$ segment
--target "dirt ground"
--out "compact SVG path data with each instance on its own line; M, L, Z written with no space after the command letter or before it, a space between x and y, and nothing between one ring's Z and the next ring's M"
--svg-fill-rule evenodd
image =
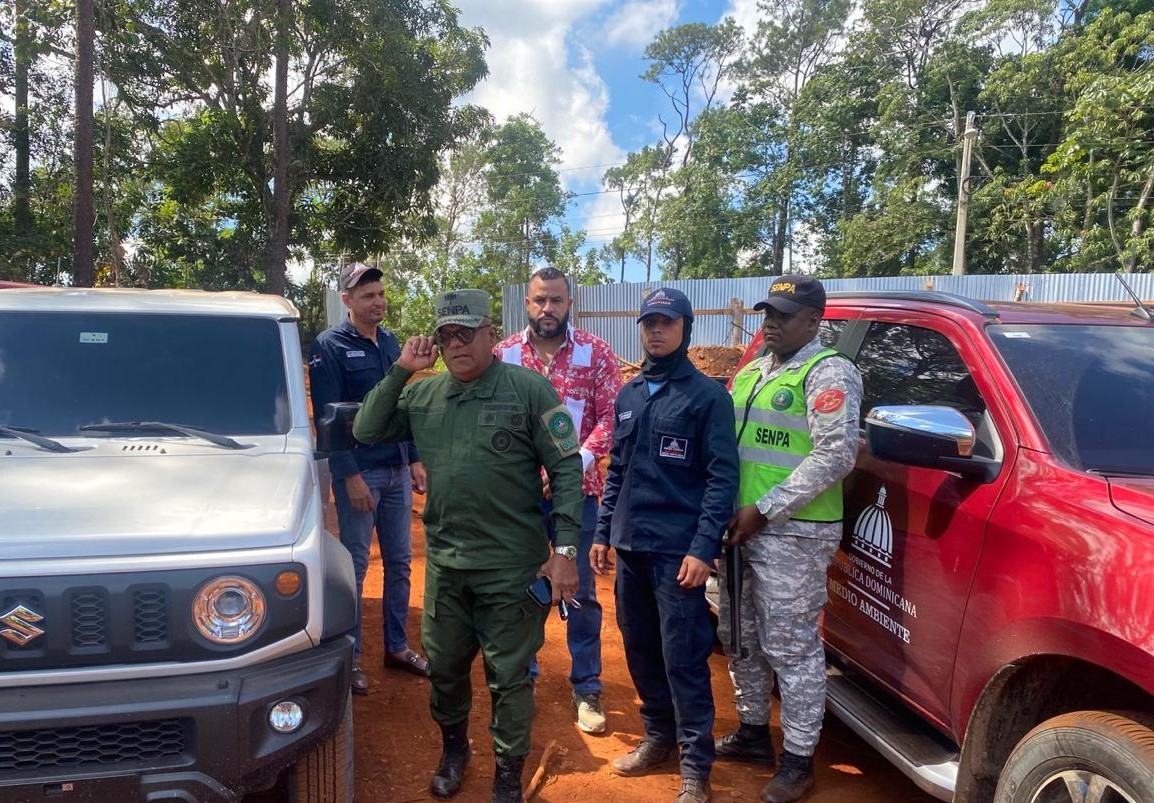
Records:
M550 762L547 782L535 799L547 803L595 801L599 803L658 803L675 799L680 784L675 764L652 776L625 779L608 774L609 761L636 746L641 730L637 699L626 669L620 636L616 626L611 577L599 578L598 595L604 608L603 641L603 700L610 725L603 736L582 735L574 725L567 679L569 663L562 623L552 614L548 620L545 646L540 654L541 674L537 688L537 711L533 725L533 750L526 763L525 780L528 784L546 746L555 739L563 752ZM433 800L426 787L440 755L439 731L428 712L427 680L382 666L380 603L382 588L382 568L375 550L364 593L366 646L362 664L373 683L367 696L355 697L356 793L357 803L399 803ZM828 716L818 755L818 786L808 799L812 803L879 803L931 801L840 723ZM490 704L479 657L473 671L474 704L469 726L473 755L462 792L454 799L462 803L489 803L493 771L493 756L487 728ZM755 800L772 773L754 765L719 763L713 768L713 801ZM423 594L424 546L419 517L414 514L411 606L408 631L411 645L420 645L420 602ZM710 662L717 713L715 733L722 734L737 726L725 657L716 654ZM774 719L775 742L780 745L780 732ZM418 495L414 506L419 509L423 501Z
M708 376L720 376L729 377L732 373L744 351L744 347L706 346L691 346L688 350L688 355L691 361L704 373ZM621 374L623 381L631 381L639 372L639 368L629 364L621 365Z

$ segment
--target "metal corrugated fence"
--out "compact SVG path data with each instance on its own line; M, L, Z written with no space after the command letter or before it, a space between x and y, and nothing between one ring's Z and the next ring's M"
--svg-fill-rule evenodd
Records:
M619 357L632 361L640 361L641 351L635 319L644 295L659 286L678 288L689 297L695 309L693 340L694 345L726 345L732 330L731 298L742 298L747 310L766 294L771 277L758 278L691 280L601 285L575 288L573 323L607 341ZM1131 300L1114 274L1055 274L879 277L856 279L822 279L827 291L920 290L930 289L957 294L980 300L1014 301L1019 283L1026 285L1023 300L1037 302L1095 301L1127 302ZM524 306L527 285L507 285L503 292L503 332L521 331L527 323ZM1154 274L1125 274L1126 280L1143 299L1154 298ZM761 314L745 314L744 328L752 333L761 325ZM742 341L747 343L749 336L743 334Z

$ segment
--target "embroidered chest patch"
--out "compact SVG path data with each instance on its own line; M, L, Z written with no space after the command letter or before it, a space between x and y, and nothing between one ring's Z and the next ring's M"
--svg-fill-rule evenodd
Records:
M666 436L662 435L659 447L659 457L683 460L687 460L687 443L686 439L673 436Z

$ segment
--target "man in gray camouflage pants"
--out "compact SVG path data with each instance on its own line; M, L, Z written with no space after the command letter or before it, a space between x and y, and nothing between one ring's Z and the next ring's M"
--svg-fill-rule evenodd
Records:
M842 534L842 480L855 465L863 381L854 363L821 345L817 335L825 304L825 292L818 280L805 276L781 276L771 286L768 297L754 307L765 312L763 331L768 354L746 365L734 378L733 391L741 463L738 509L730 522L728 542L743 549L742 634L745 655L729 655L740 728L716 741L716 758L745 760L774 765L775 757L769 729L771 691L775 672L780 694L784 749L777 774L760 793L766 803L789 803L802 799L814 785L813 756L822 724L825 700L824 656L818 626L826 595L826 571ZM722 643L729 645L728 578L722 573L720 632Z

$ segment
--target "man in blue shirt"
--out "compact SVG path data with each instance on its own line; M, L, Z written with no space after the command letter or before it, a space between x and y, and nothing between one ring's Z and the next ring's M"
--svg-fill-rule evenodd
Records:
M425 470L413 443L356 444L352 451L330 452L329 463L341 541L353 557L359 598L368 566L372 533L375 527L385 570L385 591L382 602L385 656L383 664L427 676L427 660L408 645L405 629L409 606L411 546L410 535L412 490L425 491ZM396 336L381 325L387 306L381 271L359 262L344 266L339 281L342 301L349 311L345 321L322 332L313 343L308 364L314 420L319 421L329 402L359 402L381 379L401 354ZM356 662L352 674L352 692L365 695L370 685L361 665L361 618L358 610L356 630Z
M629 670L639 696L645 736L635 750L611 763L615 774L640 775L664 763L680 749L681 790L675 803L708 803L710 790L708 781L715 753L712 731L714 712L708 660L715 637L703 588L721 548L721 538L731 516L738 487L739 467L732 399L721 385L701 373L687 358L694 312L685 294L670 288L659 288L642 303L639 320L645 357L641 375L624 386L616 401L614 435L605 489L589 561L597 575L609 570L608 546L617 549L616 610Z

